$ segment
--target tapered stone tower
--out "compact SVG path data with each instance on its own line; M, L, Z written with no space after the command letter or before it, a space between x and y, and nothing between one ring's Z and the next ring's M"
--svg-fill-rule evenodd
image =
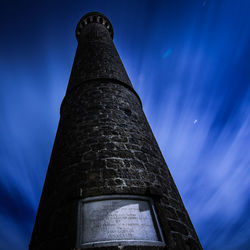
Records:
M30 245L30 250L61 249L59 250L83 249L202 249L193 226L148 123L142 109L142 104L130 81L119 56L113 43L113 29L111 23L104 15L94 12L84 16L77 25L76 34L78 45L66 94L60 109L60 120L42 194Z

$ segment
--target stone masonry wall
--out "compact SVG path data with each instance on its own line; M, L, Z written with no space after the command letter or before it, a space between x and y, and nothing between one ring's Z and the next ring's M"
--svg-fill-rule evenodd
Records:
M160 222L168 249L190 249L200 249L196 235L165 162L146 119L137 96L126 87L116 82L101 82L97 81L86 83L73 91L65 97L61 107L61 116L48 174L41 203L45 204L48 216L44 221L44 231L51 223L50 237L58 231L57 238L68 236L63 234L65 230L63 224L71 223L71 225L76 225L74 221L65 222L68 211L61 211L61 208L68 205L74 214L78 210L75 201L79 198L108 194L130 194L145 195L153 197ZM174 246L173 241L182 246ZM75 204L70 205L71 201Z
M131 194L148 196L154 200L156 211L166 244L165 249L202 249L201 245L172 178L145 116L138 96L132 86L110 36L111 32L100 24L93 23L87 25L82 33L79 32L79 43L67 91L60 110L61 115L42 194L30 245L30 249L34 250L57 249L65 250L74 249L76 245L78 201L86 197L113 194ZM163 249L162 247L128 246L124 250ZM101 249L117 249L117 247L102 247Z

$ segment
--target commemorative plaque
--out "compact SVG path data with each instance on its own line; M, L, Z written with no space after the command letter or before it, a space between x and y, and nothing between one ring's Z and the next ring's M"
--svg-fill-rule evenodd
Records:
M111 195L107 196L101 196L88 198L84 199L79 202L78 221L78 247L85 248L101 246L147 245L150 246L165 246L157 218L155 212L152 200L149 198L141 196L125 195Z

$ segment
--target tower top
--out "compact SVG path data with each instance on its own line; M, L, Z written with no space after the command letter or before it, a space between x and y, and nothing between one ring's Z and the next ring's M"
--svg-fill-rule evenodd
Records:
M109 32L112 39L114 34L112 25L108 18L104 15L98 12L89 12L81 18L77 25L75 35L76 33L76 38L78 39L81 33L82 29L84 29L84 27L91 23L96 23L101 24L106 27L106 28Z

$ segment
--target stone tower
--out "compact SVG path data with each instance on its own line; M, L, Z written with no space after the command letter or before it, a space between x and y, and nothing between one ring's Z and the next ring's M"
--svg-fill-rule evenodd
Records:
M76 34L78 45L67 90L60 109L60 119L52 153L29 247L33 250L58 249L62 250L79 249L165 249L202 249L193 226L149 125L143 112L140 98L133 88L120 58L113 43L113 29L109 20L100 13L92 12L82 17L76 28Z

